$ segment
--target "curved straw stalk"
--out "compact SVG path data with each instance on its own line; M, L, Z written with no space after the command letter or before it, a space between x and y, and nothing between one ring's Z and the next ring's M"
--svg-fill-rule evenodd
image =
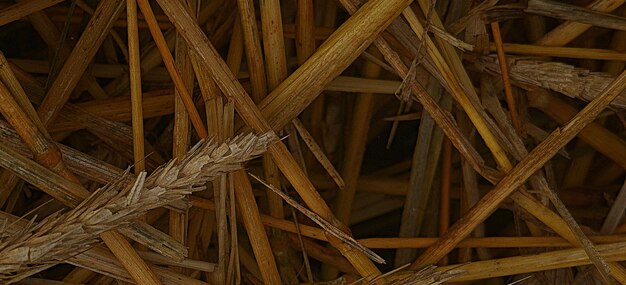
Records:
M147 177L145 172L141 173L132 184L128 183L130 174L128 170L114 182L99 189L77 207L64 214L56 213L37 223L31 222L29 226L16 232L7 229L12 227L5 222L0 227L0 269L0 284L10 284L48 268L88 249L97 242L99 234L125 225L130 221L149 210L179 201L192 192L203 190L206 182L221 174L241 168L243 163L263 153L271 139L269 135L255 136L250 134L245 136L239 136L223 144L216 144L211 140L201 141L181 159L175 159L160 167Z

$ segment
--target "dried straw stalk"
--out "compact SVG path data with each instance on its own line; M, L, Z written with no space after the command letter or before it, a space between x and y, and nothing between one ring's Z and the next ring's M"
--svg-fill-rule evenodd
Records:
M464 270L464 274L455 277L452 281L465 281L528 273L562 268L586 265L590 264L588 257L582 248L558 250L534 254L501 258L483 261L478 261L460 265L456 264L438 268L437 270L446 270L455 269ZM598 245L597 249L604 259L611 262L622 261L626 258L626 244L622 242Z
M170 52L167 41L165 37L158 27L157 21L150 5L146 0L139 0L137 3L148 24L156 45L162 57L164 63L176 88L176 91L182 101L182 103L187 111L190 119L195 130L201 138L205 138L207 135L207 131L198 112L195 107L192 97L187 87L189 82L185 82L179 71L177 70L175 61ZM175 112L176 116L180 115L182 108L179 106ZM186 66L188 72L191 68L191 66Z
M455 139L455 146L460 149L464 149L466 154L470 154L469 157L473 158L477 156L471 155L473 149L466 144L463 140L458 140L464 136L455 135L455 132L459 132L454 123L450 121L446 113L442 112L435 102L434 102L419 88L417 84L412 84L413 91L414 91L420 100L428 111L434 114L435 120L441 125L445 126L444 129L450 135L451 139ZM392 65L400 72L404 78L406 76L408 69L399 59L397 55L388 46L384 41L385 40L378 39L377 43L379 48L385 53L386 58L391 61ZM471 159L471 161L475 167L481 174L493 177L486 172L482 162L480 162L480 159ZM419 33L420 29L418 21L413 20L412 22L413 28ZM461 69L459 69L460 73L465 72ZM501 162L509 162L505 160L501 160ZM458 58L457 60L452 62L458 62ZM453 79L452 82L456 82Z
M411 272L407 274L407 272L403 272L392 274L388 276L389 281L384 285L432 285L445 284L449 280L461 275L462 277L464 270L447 269L449 270L435 270L438 268L435 266L428 266L416 272ZM397 268L399 269L403 267Z
M414 263L413 268L433 263L446 254L459 242L470 234L472 230L497 208L499 204L541 167L581 130L596 118L598 114L612 102L626 88L626 71L616 79L597 97L562 128L555 131L524 158L496 185L495 189L491 191L485 196L461 219Z
M446 282L463 274L463 270L450 269L444 270L439 269L435 266L429 266L417 271L400 271L407 267L407 265L399 267L381 276L388 279L382 284L387 285L432 285L447 284ZM378 278L368 282L362 279L352 281L349 276L343 276L339 278L328 282L314 283L314 284L337 285L342 285L346 284L355 285L369 285L374 283Z
M275 129L279 129L284 126L295 117L319 95L325 85L340 74L356 57L364 51L368 44L375 40L377 35L382 31L409 2L399 1L369 2L364 5L357 12L357 8L351 11L352 17L332 34L305 63L270 94L259 106L268 123ZM293 98L292 94L302 94ZM329 68L319 68L325 66Z
M582 34L593 25L571 21L566 21L555 28L538 39L535 44L547 46L563 46L570 42ZM607 13L613 11L622 5L625 1L623 0L595 0L585 7L588 9Z
M71 53L70 45L66 42L62 42L67 39L62 39L62 32L58 30L46 12L42 11L38 11L29 15L28 19L31 23L36 31L51 50L56 50L57 56L59 58L66 59ZM93 76L89 74L83 74L78 85L80 88L84 88L95 98L106 98L107 96L106 92L100 86ZM20 0L20 3L32 2L34 1ZM62 17L64 21L67 16L67 10ZM57 68L52 66L57 64L50 64L51 69Z
M511 117L513 125L518 132L522 134L522 123L518 114L517 107L513 93L511 85L507 62L505 57L505 53L501 34L500 29L500 24L497 22L492 22L491 25L492 32L500 65L500 67L507 103Z
M538 86L558 91L573 97L585 95L589 99L598 95L592 92L599 92L598 88L603 88L605 83L608 84L609 76L599 73L593 73L567 65L559 63L548 63L531 60L517 60L515 67L522 72L516 72L515 82L525 88L534 89ZM622 150L626 147L626 143L621 138L594 121L577 135L597 150L623 167L626 167L626 157ZM540 109L560 124L564 124L575 115L578 110L558 98L551 96L544 90L537 90L528 93L530 106ZM479 59L478 65L490 72L494 72L495 64L490 63L488 58ZM623 94L611 103L614 106L624 99ZM580 92L574 87L587 88L585 92Z
M626 168L626 154L624 151L626 148L626 142L618 135L607 129L597 121L591 123L577 135L578 137L596 150L615 162L623 168ZM579 110L562 100L545 92L528 92L529 106L540 110L549 116L558 123L562 125L572 118Z
M130 87L132 127L133 131L133 149L135 170L135 174L145 170L144 153L144 144L143 107L141 81L141 69L140 56L139 39L137 23L137 7L136 0L127 0L126 5L128 24L128 42Z
M39 119L29 103L22 103L26 106L21 106L12 98L10 93L4 85L0 84L1 99L3 103L2 113L15 128L18 133L26 143L33 153L36 162L57 174L70 181L80 185L79 181L66 167L61 158L61 153L45 130L42 123L32 123ZM135 279L139 280L143 279L147 280L146 284L161 284L157 280L155 275L147 267L147 266L139 257L128 242L118 233L109 232L101 232L101 238L124 265ZM78 198L85 198L89 195L88 191L80 186L76 188L77 192L71 192ZM24 101L28 100L22 91L15 94L21 96ZM23 111L22 108L29 108L30 112ZM79 203L65 203L73 206ZM32 114L30 119L28 113Z
M340 187L340 191L335 202L335 211L338 218L345 223L349 223L356 190L356 182L360 173L367 142L366 141L373 110L374 102L374 94L370 93L364 93L357 97L355 101L355 108L351 122L350 129L350 133L347 142L346 153L344 157L343 168L341 174L345 179L345 183L346 187ZM362 68L362 75L369 78L375 78L379 76L381 72L381 68L368 60Z
M490 133L497 129L488 125L493 124L481 109L477 109L472 104L478 104L476 96L472 88L467 88L467 94L470 98L455 96L483 137L493 154L500 167L505 170L511 170L512 164L503 151L507 148L514 153L517 151L513 145L499 145L506 141L501 132ZM447 53L439 54L436 48L429 48L427 50L437 67L433 74L438 75L444 86L447 85L453 95L457 95L465 93L458 85L472 86L467 75L462 67L458 58L454 53ZM444 122L445 115L441 114L438 106L427 96L424 93L419 87L413 90L420 100L427 111L431 112L438 123ZM523 203L525 208L546 221L545 217L541 217L542 213L541 209L543 206L530 197L526 197L529 203ZM424 30L420 23L413 14L409 11L405 15L417 37L421 36ZM427 255L422 255L422 259L428 259L430 264L443 256L440 251L437 255L425 257ZM556 225L566 224L556 216L552 216L549 221ZM593 258L600 264L602 260L594 252L591 247L587 246L591 255L599 258ZM455 126L449 124L443 129L448 132L455 129ZM513 195L512 198L521 204L522 195ZM407 69L400 63L395 63L393 67L397 67L402 71ZM586 242L585 237L577 230L576 237ZM490 201L487 208L497 207L496 201ZM574 229L578 229L574 223L569 222L565 227L570 226ZM428 10L428 5L421 6L424 13ZM453 78L449 72L456 73L457 78ZM438 24L438 19L435 15L433 23ZM417 267L421 260L413 264L413 268ZM440 243L444 245L447 241L443 238ZM434 45L426 38L428 46ZM387 51L387 53L396 56L393 52ZM448 67L445 63L446 59L450 64ZM418 56L420 50L417 50L415 56ZM444 42L443 47L448 46ZM450 139L456 139L454 135ZM461 83L456 82L458 78ZM559 211L565 214L566 211ZM412 85L417 87L417 83ZM555 202L560 202L555 198ZM481 171L480 167L476 170ZM419 265L425 265L425 262ZM606 270L604 271L606 277ZM428 64L426 66L428 70Z
M5 25L9 23L20 19L29 15L33 13L57 4L64 1L60 0L38 0L34 1L23 1L0 10L0 26Z
M535 211L527 210L534 216L538 218L560 235L572 243L583 247L589 254L590 259L600 268L607 266L611 268L611 274L617 279L623 282L624 274L624 269L618 263L612 263L606 264L593 247L591 241L587 238L573 218L563 203L550 187L544 175L539 173L530 178L530 182L533 187L542 191L554 205L561 218L552 213L549 213L549 209L535 202L531 201L532 197L523 192L519 193L515 193L511 196L519 205L527 209L532 209ZM506 119L506 114L498 102L493 92L486 90L483 100L487 109L494 117L513 145L512 152L516 159L520 159L528 154L519 137L515 132ZM602 271L604 279L609 280L608 273ZM535 204L537 206L529 207L525 205ZM575 112L571 116L575 116Z
M554 47L524 44L508 43L504 43L504 48L508 54L517 54L531 56L544 56L568 58L588 59L597 60L605 60L622 61L626 60L626 55L620 52L614 50L593 48L567 47ZM496 47L495 44L490 44L489 49L491 51L496 51Z
M0 281L10 284L50 267L68 258L87 250L96 242L99 234L124 226L147 210L167 205L180 200L192 192L203 190L206 182L223 173L229 172L240 168L242 163L261 154L270 141L270 136L264 135L257 137L253 135L237 137L220 145L216 144L211 140L202 140L182 158L172 160L158 169L148 177L143 171L132 185L128 183L129 173L127 172L115 181L96 191L77 207L65 214L57 213L48 217L39 223L32 223L27 227L12 234L6 228L11 226L5 221L2 227L4 235L0 239Z
M276 9L277 1L264 1L260 3L261 24L265 48L265 63L255 18L250 16L255 14L254 1L238 1L240 19L244 32L244 45L247 57L252 87L252 99L258 104L267 94L269 88L274 88L286 77L287 67L282 34L282 22L280 14L280 8ZM244 216L244 221L249 233L258 235L256 236L251 235L253 248L264 282L273 284L282 280L286 283L297 283L294 270L287 259L288 255L284 248L277 247L271 248L270 243L260 220L256 218L253 222ZM281 186L280 174L276 165L269 155L264 155L263 160L263 171L268 182L277 187ZM282 200L268 189L267 196L267 202L270 215L279 218L285 217ZM279 231L273 230L269 233L273 244L286 244L285 236ZM248 187L249 181L235 181L235 187ZM246 201L246 193L241 193L239 200ZM234 176L246 179L245 173L238 173Z
M626 20L622 17L613 15L609 13L604 13L589 9L554 1L542 0L531 0L528 2L528 6L524 11L526 12L579 23L589 24L594 26L620 30L626 30Z
M183 157L189 148L191 139L189 121L195 125L194 121L200 118L199 112L195 110L188 112L187 109L191 106L186 106L185 102L191 100L193 103L193 98L190 97L182 98L186 96L180 93L179 88L183 88L191 96L193 89L195 79L193 67L191 61L190 51L184 41L183 42L177 34L175 49L175 68L183 79L182 82L183 86L177 86L175 92L173 132L172 153L174 158ZM188 221L189 219L187 212L181 212L170 209L169 216L169 228L168 233L177 240L187 246ZM182 1L190 11L195 11L198 1ZM151 20L147 21L150 28L154 26L154 18L150 15ZM179 273L185 273L183 269L178 267ZM200 126L208 133L208 129L203 125ZM162 55L164 59L167 57Z
M134 282L126 270L124 269L113 255L101 247L97 246L81 254L75 256L65 261L68 263L97 272L104 275L109 276L124 282ZM208 283L177 273L165 268L156 266L151 266L151 268L158 276L161 281L166 284L179 285L208 285Z
M591 246L589 242L564 207L558 207L559 211L565 217L564 221L557 216L551 214L549 210L529 196L518 193L510 197L532 214L551 226L558 228L560 233L573 235L580 243L585 245L585 249L590 253L595 263L599 264L599 268L605 269L604 263ZM476 126L479 132L491 129L491 131L497 130L487 124L491 122L486 116L484 121L472 119L472 115L474 111L478 111L479 115L484 113L472 108L472 106L467 104L461 104L472 120L474 124L479 123ZM471 86L468 78L457 57L453 54L447 53L445 58L450 61L452 67L456 69L456 73L460 76L460 79L466 79L466 86ZM502 169L507 170L511 169L511 164L508 158L497 151L497 148L489 147L496 160ZM527 152L519 153L520 144L507 145L505 138L499 137L500 141L492 141L493 144L505 144L503 146L519 158L524 156ZM421 34L422 28L416 20L411 21L411 17L406 17L417 35ZM539 189L547 189L548 194L552 194L549 190L545 181L540 177L536 177L535 182L540 185ZM551 199L555 205L563 205L555 195L550 195ZM477 100L472 92L474 88L468 88L468 93L470 101ZM427 11L428 5L421 0L422 11ZM454 83L457 81L447 79L444 83ZM441 255L434 257L428 257L435 260L443 256ZM436 54L430 54L436 59L439 55ZM495 131L496 137L503 135ZM437 26L437 18L435 15L434 22ZM603 269L604 276L609 275ZM485 121L488 126L481 126ZM490 139L487 137L483 134L483 138ZM440 66L439 70L444 71ZM489 140L487 140L487 145L489 145ZM444 48L447 45L443 43ZM447 73L443 71L443 75ZM453 95L457 93L453 92Z
M124 1L117 0L108 2L101 2L86 29L60 71L58 76L50 87L44 100L37 110L44 125L47 126L58 116L62 106L68 101L71 92L66 92L75 88L98 48L108 34L107 32L111 29L113 23L123 11Z
M390 21L409 2L399 1L375 1L369 2L343 25L318 51L299 69L272 93L263 102L279 103L271 98L280 95L291 102L287 105L281 104L280 110L293 111L293 116L288 115L282 118L288 122L306 107L329 81L336 76L354 59L354 55L365 49L367 42L372 40ZM266 120L259 109L254 104L232 74L196 23L191 22L185 9L173 2L157 1L176 26L185 39L196 51L201 64L210 70L217 84L228 98L233 100L234 104L242 118L250 127L259 132L266 132L272 129L271 120ZM289 152L282 143L277 142L268 147L269 151L279 167L301 196L307 205L326 220L345 228L334 216ZM361 253L335 239L330 242L342 251L365 277L379 275L379 270ZM286 86L291 86L311 94L293 97L297 92L282 90ZM332 71L316 68L325 62L334 67ZM293 108L287 106L296 101L298 106ZM343 37L347 34L351 37Z
M283 199L289 204L301 212L312 220L327 232L335 238L340 240L351 247L360 251L374 261L379 263L384 264L385 260L372 251L355 240L349 235L312 211L299 204L285 193L254 175L250 174L253 178L259 181Z

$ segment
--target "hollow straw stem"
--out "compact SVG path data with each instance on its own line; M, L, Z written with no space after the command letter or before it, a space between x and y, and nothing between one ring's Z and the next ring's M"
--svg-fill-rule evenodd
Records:
M440 236L444 233L449 229L450 217L450 188L451 184L452 150L452 146L449 140L444 138L443 143L442 152L441 175L440 200L440 205L439 210L440 214L439 219L439 234ZM448 264L448 255L442 258L439 264L444 265Z
M570 21L566 21L561 24L544 35L540 39L536 41L536 44L546 46L563 46L570 42L592 27L592 25ZM622 5L626 1L622 0L595 0L585 7L588 9L608 13L613 11Z
M544 252L537 254L533 254L526 256L519 256L495 259L468 263L462 265L458 264L450 265L437 268L437 270L444 271L452 269L464 270L464 273L449 281L455 282L484 279L504 276L515 275L534 272L586 265L591 264L584 250L581 248ZM622 261L626 259L626 243L622 242L599 245L598 250L604 259L613 262Z
M4 9L0 10L0 26L2 26L25 17L35 12L40 11L47 8L56 5L64 0L35 0L33 1L23 1L12 5Z
M502 48L506 54L515 54L533 56L543 56L567 58L584 59L601 60L626 61L626 55L620 52L606 49L571 47L563 47L545 46L526 44L508 43L504 43ZM498 51L497 43L493 42L489 47L490 51Z
M127 16L128 28L129 69L130 83L131 111L133 135L134 172L138 174L145 169L144 153L143 101L142 103L141 73L141 57L139 47L139 42L137 18L137 5L136 0L127 0Z
M51 85L42 103L37 110L38 113L44 126L48 126L58 115L61 109L78 83L98 49L100 45L108 35L107 31L111 29L113 23L122 12L124 5L124 1L120 0L111 0L113 1L100 2L94 14L82 35L59 72L59 75Z
M198 135L203 138L207 136L207 131L196 108L191 95L185 86L186 85L176 68L174 60L169 50L167 43L163 34L158 26L158 23L150 5L147 0L137 0L138 5L148 24L150 32L160 53L164 63L173 81L185 107L188 113L193 126ZM192 16L187 13L190 17Z
M281 278L278 272L275 260L263 225L260 218L260 214L255 201L252 191L252 187L248 179L245 171L238 171L233 174L236 185L235 186L236 201L238 210L241 214L245 226L250 236L250 241L258 264L260 269L263 280L267 284L282 284Z
M507 63L504 50L502 38L500 30L500 26L498 22L493 22L490 24L495 44L504 87L506 98L506 100L513 125L519 134L524 134L524 129L522 125L521 119L518 113L516 102L513 92L509 75Z
M607 129L597 122L592 122L580 131L577 136L596 150L626 169L626 152L623 151L626 149L626 142L621 137ZM539 109L559 124L564 125L576 115L578 110L566 102L545 92L533 92L528 94L529 106Z
M259 211L255 201L249 197L251 189L250 183L245 172L233 174L234 193L239 211L246 216L244 225L251 241L252 249L255 253L255 257L261 272L260 276L266 284L278 284L282 281L275 261L273 252L267 235L258 216ZM253 100L260 100L267 94L267 82L260 40L258 36L258 30L253 1L241 0L238 4L240 24L249 70L252 86L252 96ZM203 70L199 56L196 60L197 70ZM277 214L275 203L270 203L270 209L273 214ZM206 68L202 77L206 76L209 80L214 81ZM277 171L269 172L272 177L278 178ZM215 86L216 92L221 93L219 89ZM282 203L279 209L282 214ZM264 165L267 163L264 155ZM275 169L274 165L271 169Z
M346 22L333 40L328 41L324 48L320 48L307 62L308 68L303 69L304 65L299 69L301 74L309 72L324 74L331 74L319 78L315 77L300 78L308 84L293 84L304 91L311 87L311 83L322 86L344 69L358 53L364 49L387 24L411 1L402 0L392 1L373 0L365 4L363 8ZM181 5L173 2L160 0L159 4L177 27L179 31L197 53L203 66L210 70L216 82L226 96L232 99L239 113L246 123L257 132L266 132L272 130L269 123L263 117L258 109L228 69L197 24L193 23ZM325 219L347 231L346 227L337 221L324 201L317 192L284 145L278 141L269 146L268 150L282 171L310 208ZM351 261L360 274L368 278L372 278L380 273L370 260L361 252L353 250L340 242L333 241L332 244L340 249L345 256ZM333 73L316 67L318 63L332 61ZM346 33L355 37L347 39L343 37ZM335 65L338 61L337 55L341 55L341 64ZM312 95L316 95L321 88L317 87ZM341 52L336 55L336 47L341 48ZM342 45L333 45L337 41L342 41ZM288 92L289 96L300 93ZM299 108L293 111L299 113ZM284 105L280 108L289 108ZM315 97L302 95L304 97Z
M503 200L519 187L534 173L540 168L585 127L594 120L597 115L614 99L621 93L626 86L626 72L624 72L614 81L597 97L575 116L563 127L555 131L542 142L525 157L497 184L495 188L486 195L445 234L412 264L412 268L418 268L425 265L434 263L451 250L456 244L469 235L474 228L491 214Z
M499 166L506 172L513 167L497 138L503 134L494 131L490 126L489 120L483 109L477 108L480 104L470 81L462 66L458 57L455 53L447 52L449 45L446 43L440 43L444 48L444 58L433 45L428 37L425 38L427 47L433 46L427 49L431 59L450 89L453 95L466 112L487 144ZM599 256L573 219L565 219L569 222L566 223L574 232L576 236L589 254L593 262L598 268L605 279L609 279L609 271L604 260ZM403 13L414 32L419 38L423 33L424 29L411 10L406 9ZM422 10L427 11L428 5L423 4L426 1L421 1ZM567 210L562 207L560 213L569 217ZM463 88L457 88L461 85L468 86L466 95ZM435 14L435 25L442 26ZM557 204L561 202L554 196L553 202ZM512 195L513 200L516 200L518 195ZM498 205L489 205L495 209ZM446 59L451 66L446 66ZM417 267L416 262L411 266ZM449 67L453 71L451 75ZM459 80L455 80L456 75ZM443 254L437 257L443 257ZM498 139L505 139L501 137Z
M262 40L266 71L265 74L267 82L267 91L271 91L283 81L287 76L287 62L283 32L283 28L281 8L281 1L277 0L266 0L259 2L259 10L261 18L261 23L263 42ZM287 239L286 235L281 231L273 230L270 234L270 238L275 245L273 249L275 254L282 278L285 283L297 283L297 273L289 257L289 247L285 246ZM263 159L263 169L266 180L275 187L281 188L280 174L279 170L271 156L265 156ZM285 216L285 211L282 199L272 191L268 189L266 194L269 211L272 216L281 218ZM264 92L260 98L263 98L268 94Z

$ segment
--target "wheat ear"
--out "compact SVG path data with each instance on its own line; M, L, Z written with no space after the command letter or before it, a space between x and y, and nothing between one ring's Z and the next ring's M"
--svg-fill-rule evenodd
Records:
M236 137L222 144L216 144L212 139L199 142L182 159L174 159L160 167L148 177L144 171L133 180L128 170L115 181L97 190L77 207L66 213L56 212L37 224L32 220L27 227L15 233L7 230L10 226L7 222L0 222L0 284L10 284L46 269L86 250L98 242L98 234L124 226L131 220L151 209L168 205L181 200L187 195L195 191L203 190L205 183L219 175L241 168L243 163L263 153L270 141L270 135L257 136L251 134Z

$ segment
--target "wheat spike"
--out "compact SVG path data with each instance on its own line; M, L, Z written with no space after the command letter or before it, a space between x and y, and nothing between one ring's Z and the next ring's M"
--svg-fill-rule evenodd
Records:
M31 221L27 227L16 232L7 230L12 226L5 221L0 221L0 284L10 284L46 269L88 249L97 242L99 234L125 225L131 220L151 209L168 205L181 200L187 195L195 191L203 190L206 182L221 174L241 168L243 163L263 153L271 139L269 135L257 136L251 134L244 136L238 136L222 144L217 144L212 140L200 141L181 160L174 159L160 167L148 176L143 172L130 183L131 174L128 170L117 180L97 190L77 207L66 213L57 212L38 223Z

